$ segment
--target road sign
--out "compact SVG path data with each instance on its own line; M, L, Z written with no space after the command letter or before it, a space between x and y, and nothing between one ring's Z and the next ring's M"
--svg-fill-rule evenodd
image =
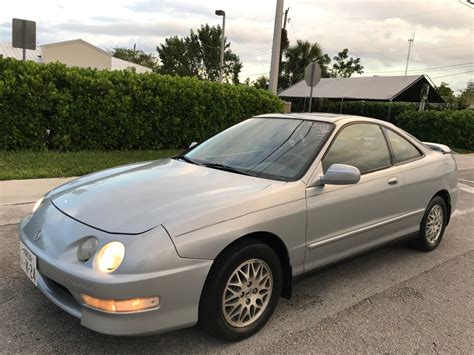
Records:
M26 49L35 50L36 48L36 22L27 20L12 18L12 46L16 48L23 48L23 60L27 59L26 58Z
M314 62L311 62L306 66L305 71L304 79L308 86L313 87L320 81L321 77L321 69L318 63Z
M305 71L304 79L306 83L310 88L309 103L309 107L308 112L311 112L312 104L313 89L319 82L321 78L321 69L318 63L314 62L312 62L306 66Z

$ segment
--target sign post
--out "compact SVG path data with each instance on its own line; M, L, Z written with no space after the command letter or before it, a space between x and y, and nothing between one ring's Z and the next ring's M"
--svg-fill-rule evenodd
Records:
M35 50L36 48L36 22L22 19L12 18L12 46L16 48L23 48L23 60L26 60L26 49Z
M306 83L310 88L309 103L309 107L308 112L311 112L312 106L313 89L319 82L321 78L321 69L317 62L311 62L306 66L305 70L304 79Z

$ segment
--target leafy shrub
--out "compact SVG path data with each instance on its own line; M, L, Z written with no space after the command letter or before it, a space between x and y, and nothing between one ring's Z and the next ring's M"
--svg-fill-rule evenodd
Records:
M0 149L6 150L29 149L73 150L88 149L157 149L187 147L191 141L200 141L242 120L257 114L282 111L284 105L280 99L266 91L242 85L229 85L195 79L159 75L154 73L138 74L132 71L103 71L81 68L68 68L60 63L40 64L0 58L0 121L2 132L0 139Z
M397 118L398 126L420 139L420 140L445 144L451 147L467 149L468 150L474 150L474 111L470 110L450 110L434 111L430 110L421 112L406 112L402 114Z

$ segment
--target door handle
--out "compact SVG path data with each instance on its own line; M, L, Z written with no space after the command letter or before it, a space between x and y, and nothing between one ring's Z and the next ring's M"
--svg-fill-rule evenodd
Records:
M387 184L394 185L398 183L398 181L397 177L394 177L390 178L387 182L389 183Z

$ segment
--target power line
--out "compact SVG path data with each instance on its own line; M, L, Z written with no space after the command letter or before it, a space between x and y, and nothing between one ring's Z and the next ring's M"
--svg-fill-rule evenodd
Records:
M381 19L386 19L399 18L417 16L421 15L434 13L438 12L442 12L454 10L461 8L462 8L462 6L458 6L456 7L455 7L444 9L435 10L420 12L403 15L395 16L390 16L368 17L342 17L338 16L324 15L327 17L343 19L360 20Z
M297 36L294 28L293 23L290 18L289 20L288 18L288 24L289 22L292 29L293 35L294 33L295 41L297 41Z
M409 72L414 72L427 71L440 70L461 69L458 67L469 66L473 66L474 62L469 62L467 63L463 63L451 65L434 67L430 67L417 69L411 69L407 71ZM364 72L364 74L388 73L402 73L405 71L403 70L397 70L385 71L380 71Z
M245 75L243 76L250 77L259 76L263 75L267 75L270 73L268 72L262 72L264 73L260 73L254 74Z
M474 44L474 42L470 42L468 43L464 43L452 45L436 47L423 48L417 49L412 49L411 52L429 51L434 50L450 48L460 47ZM398 53L405 52L405 50L399 50L391 51L393 50L373 51L364 51L350 50L351 53L355 55L368 54L389 53ZM260 53L271 53L271 49L264 49L266 50L247 51L239 53L239 55L255 54ZM328 52L339 52L340 50L336 50L328 50ZM407 70L410 71L412 70ZM399 71L402 72L404 71Z
M437 79L447 77L459 75L469 73L474 72L474 70L470 70L470 71L461 72L447 75L440 76L431 78L432 79Z
M474 44L474 42L468 42L470 43L465 43L446 46L436 47L414 49L410 52L430 51L433 50L451 48L465 46ZM405 52L405 50L397 50L391 51L393 50L373 51L358 51L350 50L351 53L360 55L361 54L367 54L388 53L396 53ZM331 50L328 52L337 52L340 50Z

